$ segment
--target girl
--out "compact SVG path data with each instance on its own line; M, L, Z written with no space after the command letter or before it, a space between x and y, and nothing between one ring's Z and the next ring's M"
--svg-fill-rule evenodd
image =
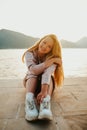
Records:
M25 119L32 121L38 119L45 119L52 120L52 113L50 103L50 101L52 94L56 84L58 86L62 85L64 77L64 75L62 63L61 46L56 36L57 35L51 34L45 36L38 41L30 48L24 53L22 57L22 61L24 62L24 57L27 67L28 70L26 75L24 79L24 85L26 89L25 109L26 115L25 114ZM38 111L36 103L40 105L40 109Z

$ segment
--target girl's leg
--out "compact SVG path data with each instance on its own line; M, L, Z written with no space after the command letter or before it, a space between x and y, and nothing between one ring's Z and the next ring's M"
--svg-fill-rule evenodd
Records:
M55 85L53 77L51 77L50 86L49 84L48 91L48 95L50 95L50 97L51 97L55 87Z
M37 85L37 79L35 78L31 78L27 80L26 83L26 93L25 106L25 111L26 113L25 118L30 121L35 120L38 118L38 112L35 102L34 95Z
M42 119L52 120L52 114L51 107L51 103L50 102L53 91L55 86L54 81L51 77L50 85L48 87L48 93L46 97L44 98L43 99L41 103L40 104L40 108L39 117L37 118ZM42 87L44 87L43 84Z
M30 93L35 93L35 92L37 85L37 78L31 78L27 80L26 83L26 93L32 92Z

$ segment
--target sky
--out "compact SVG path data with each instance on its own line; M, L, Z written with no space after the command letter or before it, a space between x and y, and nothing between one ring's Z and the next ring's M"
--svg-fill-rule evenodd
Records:
M37 37L41 37L47 34L53 33L57 35L59 39L63 39L71 41L76 41L87 35L87 0L0 0L0 29L6 29L22 33L29 36Z

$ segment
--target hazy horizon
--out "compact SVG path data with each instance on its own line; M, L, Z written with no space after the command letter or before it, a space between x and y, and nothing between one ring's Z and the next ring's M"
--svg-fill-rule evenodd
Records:
M40 38L41 37L30 36L32 35L25 34L22 32L15 31L10 29L2 28L1 30L0 28L0 32L2 30L6 30L11 31L22 34L26 36L28 36L36 38ZM76 42L85 37L87 37L86 35L81 37L75 41L67 39L61 38L59 39L62 40L63 39L64 40L72 42Z

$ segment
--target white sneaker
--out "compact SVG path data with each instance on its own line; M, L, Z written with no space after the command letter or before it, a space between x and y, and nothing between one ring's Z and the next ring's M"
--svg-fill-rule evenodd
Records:
M25 114L25 119L29 120L27 121L32 121L38 119L38 110L37 110L34 98L34 94L32 93L27 93L26 95L25 108L26 116Z
M52 120L53 118L52 119L52 114L50 106L50 96L48 95L47 94L46 99L45 97L40 105L40 110L39 114L38 119L43 119Z

